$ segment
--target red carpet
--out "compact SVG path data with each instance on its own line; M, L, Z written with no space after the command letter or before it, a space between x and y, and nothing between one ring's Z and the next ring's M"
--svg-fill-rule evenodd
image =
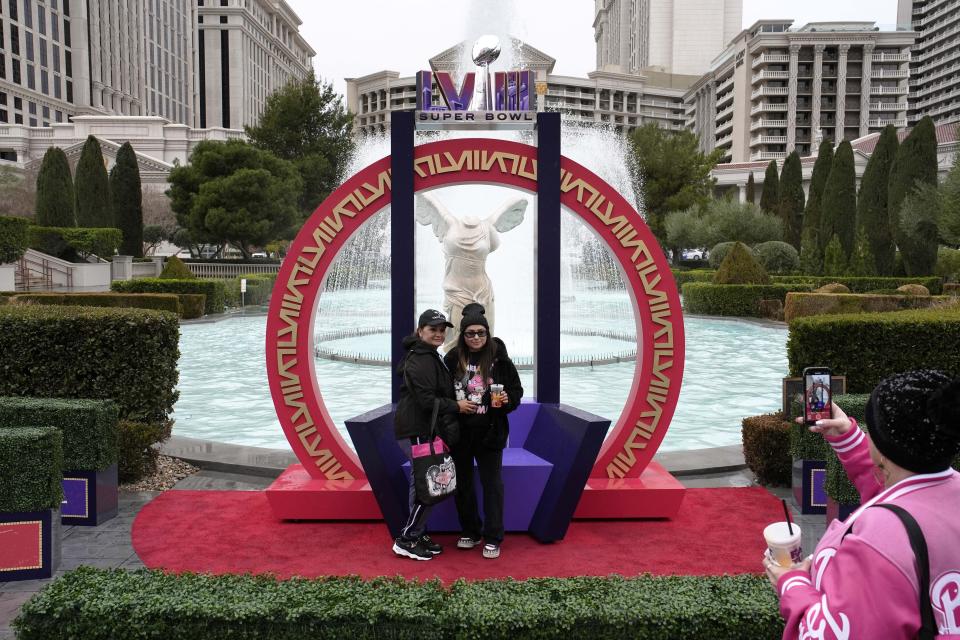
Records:
M439 578L447 583L459 578L475 579L511 577L521 579L532 577L654 573L664 575L692 574L761 573L762 527L782 518L781 503L762 488L689 489L677 518L671 521L573 521L563 542L545 545L524 534L508 534L499 560L482 559L479 548L467 552L454 548L455 534L439 534L433 537L445 547L442 555L425 563L394 556L385 524L356 522L283 522L275 519L262 492L168 490L144 507L135 520L132 533L134 549L146 566L176 571L223 573L272 573L281 577L355 574L364 577L401 575L408 578Z

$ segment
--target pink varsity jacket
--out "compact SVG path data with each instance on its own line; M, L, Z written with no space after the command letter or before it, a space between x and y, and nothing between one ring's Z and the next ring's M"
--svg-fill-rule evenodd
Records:
M918 581L914 556L905 528L896 515L885 509L868 508L876 503L893 503L907 510L920 525L927 543L930 563L930 594L940 638L960 638L960 474L953 470L912 476L884 490L874 477L866 435L854 424L854 428L841 437L826 437L860 494L862 506L844 522L833 521L816 547L810 572L795 570L782 575L777 586L782 614L786 622L783 640L895 640L916 638L920 625ZM852 531L844 538L844 534L852 525Z

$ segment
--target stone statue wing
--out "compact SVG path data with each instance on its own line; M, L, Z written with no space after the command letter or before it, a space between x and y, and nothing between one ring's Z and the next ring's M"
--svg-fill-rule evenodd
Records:
M507 232L520 224L523 220L525 211L528 205L528 200L523 197L516 197L508 200L496 211L490 217L490 218L495 229L500 232Z
M415 217L418 223L425 225L432 225L435 236L442 241L450 227L453 216L446 207L435 197L429 194L418 194L416 198Z

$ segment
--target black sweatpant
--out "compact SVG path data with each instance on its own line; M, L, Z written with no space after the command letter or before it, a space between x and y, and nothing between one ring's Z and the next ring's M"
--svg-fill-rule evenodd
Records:
M452 453L457 470L457 490L455 494L455 502L463 536L479 539L482 535L486 543L500 544L504 537L503 513L504 509L504 488L502 474L502 465L503 451L499 449L491 449L482 447L481 438L469 437L473 434L461 432L461 441ZM484 520L480 518L474 481L473 464L474 458L477 464L483 495Z

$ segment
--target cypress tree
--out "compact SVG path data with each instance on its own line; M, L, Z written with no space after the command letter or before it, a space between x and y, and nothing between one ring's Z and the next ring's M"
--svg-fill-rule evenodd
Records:
M856 234L856 181L853 152L849 141L843 141L837 148L825 188L821 205L821 215L820 236L821 240L832 239L835 234L838 238L845 262L849 262L855 248ZM824 254L826 260L826 246L823 246ZM842 275L829 273L825 275Z
M776 214L778 199L779 201L779 180L776 161L771 160L766 169L761 193L760 208L765 212L771 214Z
M842 276L846 275L849 262L843 250L839 237L834 233L824 251L824 275L829 276Z
M802 220L804 205L804 193L802 185L802 173L800 156L797 151L793 151L787 157L784 163L780 177L779 184L778 212L784 227L784 240L799 251L801 247Z
M756 204L755 197L755 189L756 191L754 176L751 171L746 186L746 202L753 204Z
M110 173L110 191L115 219L114 226L122 230L123 238L120 249L120 254L143 257L143 214L141 181L135 153L129 142L125 142L120 148L113 168Z
M77 167L74 184L75 188L77 225L81 227L114 227L114 220L109 192L109 181L100 145L96 138L91 135L85 141Z
M930 117L926 116L917 124L899 147L890 170L888 197L888 214L895 241L901 252L906 270L908 275L930 275L918 273L925 263L925 257L928 252L920 240L911 238L900 227L900 210L904 199L922 183L937 185L937 147L934 124Z
M899 144L895 127L888 124L881 134L864 172L861 182L857 205L857 218L858 234L862 234L869 245L869 252L874 262L871 272L883 276L892 276L894 267L894 234L888 209L888 195L890 172Z
M823 194L832 165L834 155L832 141L824 140L820 145L817 158L813 168L809 190L809 195L803 217L801 245L801 268L805 273L816 274L823 273L823 251L822 244L819 239Z
M77 227L74 209L73 183L69 163L63 150L58 147L51 147L45 152L36 181L36 221L39 226L66 227Z

